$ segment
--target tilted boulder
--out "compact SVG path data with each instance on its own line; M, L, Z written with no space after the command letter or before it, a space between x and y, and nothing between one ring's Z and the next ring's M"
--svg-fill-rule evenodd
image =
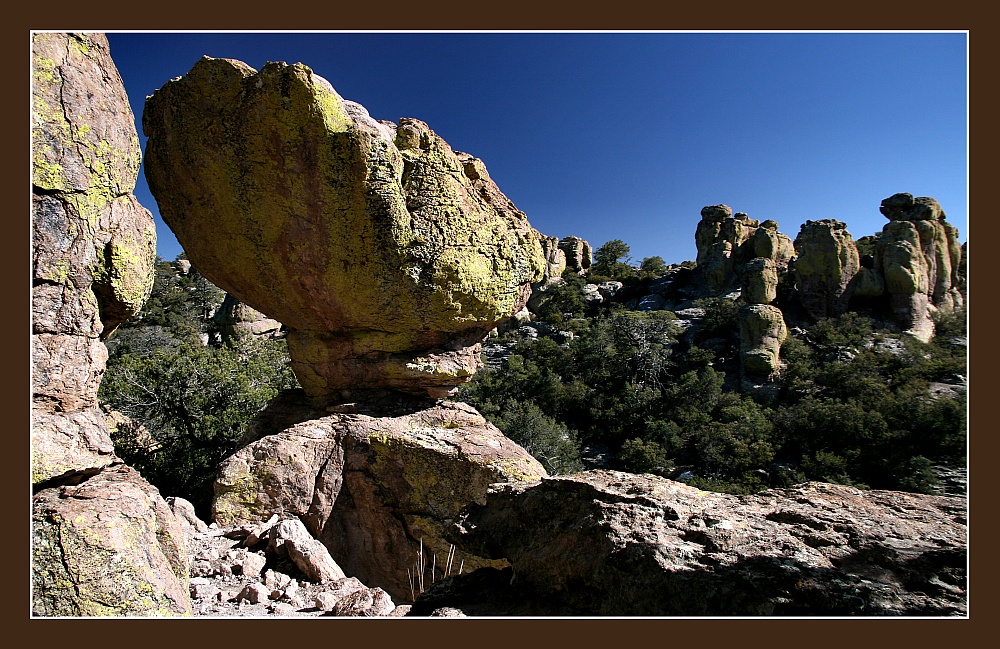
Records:
M752 304L742 307L739 312L740 346L740 355L743 371L754 374L772 374L780 369L780 347L789 334L781 310L773 306L764 304Z
M573 236L569 236L559 240L559 248L564 251L567 268L571 269L580 274L582 274L589 270L593 259L593 253L591 245L586 241L578 237Z
M889 220L876 242L875 267L883 276L894 321L902 329L925 341L933 335L934 327L931 314L935 311L951 312L964 306L964 281L962 245L958 243L958 230L945 220L945 215L936 200L928 197L914 198L911 194L900 193L883 200L880 210Z
M498 485L488 494L486 506L475 509L463 523L462 547L510 561L515 578L491 585L484 570L441 584L441 591L461 592L462 582L479 582L478 592L465 591L465 600L429 596L418 600L410 614L426 614L435 607L452 606L473 615L501 615L526 609L574 615L715 616L742 615L895 615L962 616L967 612L966 556L966 504L963 498L884 491L863 491L847 486L811 483L744 496L708 492L663 478L610 471L591 471L528 485ZM480 607L491 596L509 608Z
M467 505L484 502L490 483L536 480L547 473L536 460L466 404L443 402L422 408L408 407L403 415L333 414L313 408L303 394L291 392L276 400L258 419L252 435L259 438L223 461L215 488L213 519L223 526L262 521L275 514L301 519L312 535L322 541L344 573L388 591L396 600L411 598L407 572L413 573L421 541L427 556L428 571L434 555L440 578L451 545L444 539L447 531ZM498 564L481 557L462 555L466 570Z
M33 526L32 547L33 613L37 615L140 615L190 613L183 533L159 493L115 456L104 412L98 407L97 392L108 354L102 339L139 310L151 292L155 259L155 228L151 214L132 195L140 163L139 141L125 91L104 34L41 33L32 35L32 253L32 481L37 491L32 497Z
M852 280L861 268L859 255L852 236L846 229L846 223L833 219L809 220L802 226L794 242L797 258L794 265L796 286L801 304L810 316L815 319L838 316L846 312L850 295L847 289Z
M397 125L373 120L362 106L342 99L327 81L302 64L267 63L259 72L239 61L204 57L187 75L169 82L147 99L142 121L147 143L146 175L161 212L197 269L209 280L286 327L293 369L305 390L313 397L335 399L343 388L387 388L440 397L469 379L481 365L480 344L491 328L525 306L532 282L542 278L546 263L539 240L526 219L492 182L481 160L453 150L423 122L403 117Z

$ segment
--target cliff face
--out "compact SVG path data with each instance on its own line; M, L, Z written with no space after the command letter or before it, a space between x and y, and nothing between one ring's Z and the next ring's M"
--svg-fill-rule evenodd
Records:
M187 591L187 562L179 529L158 492L115 456L104 415L97 405L97 391L108 355L102 339L138 310L151 292L155 254L155 232L152 216L132 196L141 156L130 107L103 34L44 34L33 35L32 140L33 199L32 380L32 479L34 487L32 553L33 613L42 615L177 614L191 611Z
M343 100L327 82L303 65L268 64L259 72L240 62L205 57L184 77L168 82L147 101L142 124L148 137L146 174L163 216L201 273L244 303L286 325L294 372L310 396L337 400L342 391L360 386L444 397L480 367L480 342L495 325L525 306L531 283L542 278L547 262L538 238L525 217L497 188L479 159L454 151L422 121L404 118L397 124L374 121L362 106Z

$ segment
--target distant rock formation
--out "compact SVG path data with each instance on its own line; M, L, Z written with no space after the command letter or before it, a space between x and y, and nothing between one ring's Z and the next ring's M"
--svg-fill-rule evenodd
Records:
M578 237L573 236L569 236L559 240L559 248L564 251L566 262L566 267L578 273L582 274L588 271L592 263L593 257L593 253L591 245L586 241Z
M560 278L563 272L567 267L567 259L565 251L559 247L559 238L552 236L547 236L535 230L537 236L541 244L546 261L546 268L543 282L547 282L551 279Z
M441 606L454 607L469 615L550 615L724 616L732 615L961 616L966 613L967 506L963 498L884 491L863 491L847 486L811 483L744 496L708 492L663 478L610 471L593 471L522 485L495 485L483 506L475 508L462 523L461 545L473 552L510 559L512 571L482 571L441 583L416 601L409 615L424 615Z
M148 299L152 287L155 258L154 220L132 195L140 163L140 149L127 97L104 34L39 33L32 36L33 77L32 100L33 264L32 313L32 483L32 612L44 616L103 615L164 615L189 613L188 570L183 537L169 508L155 489L114 455L105 415L97 405L97 392L108 354L102 341Z
M448 402L409 408L401 415L332 414L324 410L311 410L305 397L289 393L275 401L254 423L253 441L224 461L215 488L213 519L223 526L260 522L274 515L301 518L313 536L322 541L347 574L383 588L396 600L411 597L406 571L413 573L414 559L421 544L443 572L449 549L446 533L464 509L474 503L483 504L490 483L531 481L547 475L541 464L467 405ZM507 564L465 553L463 557L466 570Z
M770 304L776 297L778 281L777 269L773 260L759 257L742 266L743 285L740 298L747 303L740 310L739 315L741 367L744 373L774 375L780 369L780 348L788 334L782 311Z
M250 337L270 338L278 335L282 324L276 320L269 318L255 309L242 303L230 294L226 294L225 298L213 318L218 327L223 341L242 339Z
M770 259L780 273L786 269L794 253L791 240L785 235L777 232L777 222L768 219L762 223L749 217L745 212L733 215L732 208L722 204L703 207L701 214L702 218L697 227L695 235L697 254L694 281L703 287L703 292L708 295L718 295L739 286L741 266L757 257Z
M302 386L312 397L337 401L348 388L385 388L437 397L448 395L480 367L481 340L497 324L522 308L547 267L541 244L526 218L498 189L479 159L453 150L423 122L403 117L397 125L373 120L362 106L342 99L329 83L301 64L268 63L259 72L239 61L205 57L185 76L169 82L147 99L142 125L148 137L146 175L163 217L174 231L195 267L209 280L286 327L293 368Z
M958 242L958 230L945 220L945 214L936 200L928 197L914 197L907 193L898 193L882 201L880 210L889 220L876 242L875 267L883 276L891 310L896 323L902 329L925 341L933 335L934 327L931 314L936 311L951 312L964 306L964 283L963 248Z
M848 289L853 279L861 271L860 258L854 241L844 222L833 219L806 220L794 242L797 257L794 264L795 284L801 305L812 318L817 319L841 315L847 310L850 294Z

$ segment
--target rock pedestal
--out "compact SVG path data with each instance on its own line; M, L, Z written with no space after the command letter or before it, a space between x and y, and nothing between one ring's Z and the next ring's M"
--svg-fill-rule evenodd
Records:
M440 398L471 377L480 364L479 343L497 323L523 308L530 293L530 283L542 278L546 263L539 240L524 215L499 191L479 159L453 150L423 122L403 117L398 124L374 121L362 106L342 99L327 81L302 64L269 63L258 72L240 61L204 57L186 76L170 81L148 98L142 119L148 137L146 175L162 215L200 272L240 301L286 325L293 368L302 386L313 397L336 400L343 389L384 387Z

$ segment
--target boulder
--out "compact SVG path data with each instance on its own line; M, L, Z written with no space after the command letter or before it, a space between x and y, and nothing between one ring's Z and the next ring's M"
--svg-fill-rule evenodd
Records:
M32 497L32 613L43 616L165 616L190 614L188 561L185 533L156 489L143 480L136 471L122 464L106 469L77 485L45 488Z
M444 535L467 505L484 502L490 483L535 480L546 474L543 466L466 404L446 402L408 406L396 415L318 412L301 392L291 392L274 401L253 426L256 439L223 461L215 488L213 519L223 527L264 520L274 514L303 521L311 536L321 540L344 572L370 585L382 587L397 601L411 597L407 571L412 571L422 542L428 566L436 560L438 572L442 572L451 546ZM465 569L496 565L492 560L464 554Z
M575 236L569 236L559 240L559 248L564 251L566 262L566 267L573 270L577 273L582 274L589 270L593 259L593 253L591 245L587 241Z
M743 370L748 373L769 375L777 372L780 366L780 348L788 334L781 310L773 306L764 304L751 304L741 308L739 312L740 346L740 356Z
M396 126L374 121L363 107L343 100L328 82L303 64L268 63L259 72L239 61L204 57L184 76L167 83L147 99L142 122L147 142L145 173L162 214L200 273L240 301L286 325L293 369L305 391L316 399L336 400L344 389L385 388L435 397L446 396L481 367L480 344L490 330L526 305L532 282L541 280L547 264L538 238L525 217L491 180L481 160L453 149L422 121L403 117Z
M289 519L277 523L271 530L268 547L274 549L280 554L287 555L310 581L321 582L343 579L347 576L330 555L326 547L312 536L299 519Z
M236 340L255 337L268 338L273 338L280 332L281 323L242 303L230 294L226 294L222 303L213 317L214 321L219 328L223 341Z
M847 290L852 280L861 268L859 255L852 236L846 229L846 224L833 218L814 221L808 220L802 227L794 242L797 258L794 265L795 283L801 305L813 319L839 316L846 311L850 295Z
M771 260L778 271L786 270L794 253L790 239L785 235L777 232L777 222L767 219L763 224L744 213L734 214L729 206L720 204L703 207L695 235L697 251L696 265L693 278L700 290L699 294L715 296L728 292L739 285L742 265L760 256Z
M546 268L544 278L546 281L550 278L559 278L567 267L566 252L559 247L559 239L556 237L550 237L542 234L536 230L536 234L542 247L543 254L546 260Z
M899 328L926 342L933 336L934 326L931 316L934 311L950 312L963 307L965 303L965 283L962 248L958 241L958 230L945 220L945 215L935 199L900 193L883 200L880 210L889 220L875 244L875 267L883 277L893 320Z
M883 491L864 491L841 485L810 483L743 496L709 492L656 476L604 471L594 471L523 485L496 485L488 496L486 505L475 509L464 522L463 545L474 551L509 559L517 579L491 581L479 572L453 579L430 591L460 593L462 581L479 583L480 591L459 597L421 597L410 615L450 605L473 615L500 615L527 608L573 615L692 616L772 615L807 616L880 616L884 615L963 616L967 610L966 557L966 501L961 498ZM492 598L504 607L487 610L472 605Z

